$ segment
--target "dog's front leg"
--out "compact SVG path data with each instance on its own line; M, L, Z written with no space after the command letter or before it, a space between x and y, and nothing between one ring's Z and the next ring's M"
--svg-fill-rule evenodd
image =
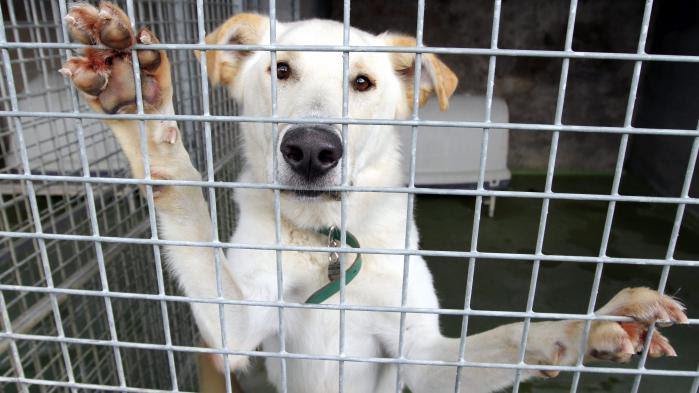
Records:
M80 56L69 59L60 71L70 78L92 108L99 113L135 113L137 107L131 48L137 42L144 45L158 43L157 37L148 30L132 31L126 14L118 7L108 2L102 2L98 8L86 3L78 3L71 7L66 22L73 38L85 44L103 44L103 48L87 48ZM159 220L159 234L161 239L176 241L211 242L214 231L207 204L199 187L165 186L153 186L155 206ZM201 180L201 176L194 167L184 146L177 124L173 121L150 121L145 121L150 176L154 179L183 180ZM225 258L221 250L210 247L168 246L164 248L168 261L186 295L191 297L212 299L219 298L215 260L217 256L224 265ZM156 50L138 50L143 108L147 113L173 115L172 86L169 61L165 52ZM229 350L253 350L275 324L249 322L269 319L270 310L237 306L225 306L226 345ZM143 179L145 172L138 121L107 120L129 162L134 177ZM209 346L221 348L222 342L218 304L193 302L192 307L199 328ZM224 299L242 299L242 294L234 279L221 267L221 280ZM231 357L230 367L234 369L245 366L246 357Z
M598 315L624 316L633 318L635 322L593 321L583 355L584 362L599 360L626 362L636 353L641 352L649 326L657 321L666 324L688 322L683 307L672 298L646 288L627 288L618 293L610 302L597 311ZM562 320L531 323L523 361L528 365L574 366L579 360L585 321ZM517 364L519 360L523 323L513 323L471 336L466 339L465 361L479 363L498 363ZM514 381L516 370L509 368L464 367L461 374L461 383L464 391L471 393L485 393L497 391L511 385ZM406 373L406 381L413 392L448 392L453 390L457 371L452 367L426 366L410 366L410 371ZM432 335L433 339L426 339L418 333L411 344L410 359L419 359L454 361L458 359L459 340ZM649 351L650 357L677 356L668 340L656 330L653 335ZM560 373L555 370L538 370L534 367L521 370L521 381L536 377L552 378Z

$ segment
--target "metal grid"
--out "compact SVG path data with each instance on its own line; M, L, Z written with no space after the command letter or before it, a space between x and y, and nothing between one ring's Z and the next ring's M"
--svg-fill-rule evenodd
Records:
M2 288L3 329L14 334L32 334L91 339L104 339L172 344L198 345L198 335L186 304L144 301L138 298L117 300L62 294L47 294ZM177 293L176 286L171 280L164 280L158 255L144 247L56 240L34 240L3 236L0 240L0 281L7 286L78 288L96 291L118 291L126 293ZM140 197L137 186L89 185L51 180L27 183L21 180L2 178L1 230L18 233L37 231L77 235L101 235L141 238L151 230L147 203ZM22 364L25 377L50 381L67 377L68 381L99 385L124 385L160 387L178 386L188 390L196 390L196 358L179 353L130 349L121 350L87 344L71 346L34 340L11 342L5 337L0 342L0 374L4 379L14 375L13 366ZM100 121L33 117L3 118L0 124L0 171L4 175L27 173L55 176L100 176L114 179L129 176L128 166L109 130ZM41 109L64 113L89 111L62 77L54 74L69 54L68 50L37 47L3 52L3 77L0 83L2 109ZM66 7L65 1L31 1L3 3L3 42L67 42L62 20ZM169 1L144 1L137 4L138 18L167 42L196 42L198 34L195 3ZM205 96L200 85L192 76L199 73L198 62L188 53L178 51L170 54L174 80L181 81L176 88L176 110L180 113L199 113ZM216 123L215 128L214 172L218 180L235 180L239 165L235 146L237 124ZM201 124L181 121L180 126L187 138L185 142L197 167L205 168ZM213 2L205 8L207 29L213 29L230 15L243 9L243 3ZM230 189L219 193L222 237L231 236L236 212L231 204L221 202L232 199ZM214 113L236 113L234 105L221 90L211 92ZM41 392L63 391L62 385L37 384ZM255 2L248 2L247 9L260 8ZM168 372L176 363L178 374ZM24 139L24 146L18 143L20 134ZM11 391L16 387L3 381ZM133 259L142 262L134 267ZM16 358L7 355L16 351Z
M126 391L187 391L196 389L191 354L216 353L282 358L282 391L286 392L286 358L339 361L339 392L345 390L344 362L363 362L429 365L452 367L498 368L518 370L513 391L519 391L519 371L530 369L575 372L571 392L577 391L580 373L634 374L633 393L637 392L644 374L693 378L692 393L699 389L699 371L646 369L647 344L636 369L582 366L582 357L575 366L545 366L524 364L524 344L517 364L467 362L464 358L470 316L514 317L526 320L521 343L525 344L531 319L585 319L587 336L591 320L626 320L593 315L604 264L663 265L658 290L663 293L671 266L699 267L699 261L674 259L674 251L686 205L699 205L699 200L688 195L699 149L699 126L697 130L634 128L631 124L643 62L661 61L698 63L698 56L647 54L645 48L653 2L647 0L636 54L572 51L577 0L571 0L564 51L498 49L501 0L495 0L490 48L427 48L422 45L425 1L419 0L415 47L365 47L349 45L350 0L343 0L343 46L275 45L277 8L274 0L261 9L270 14L270 45L205 45L204 35L231 14L244 9L260 9L260 5L226 1L124 1L122 5L132 20L151 27L164 43L147 47L167 50L172 61L178 96L175 116L144 114L140 97L137 115L98 115L79 105L74 90L63 82L54 85L47 76L74 50L84 45L69 43L61 21L66 12L65 1L24 1L26 20L18 20L12 1L2 11L0 31L4 77L2 81L1 142L15 135L19 146L0 144L2 155L19 154L21 163L12 167L4 163L0 176L3 186L25 190L1 201L3 218L0 299L3 327L0 353L10 353L0 361L0 382L21 391L89 390ZM348 124L402 125L411 127L410 181L406 187L365 187L348 185L346 162L342 160L342 185L327 189L341 193L341 248L292 246L281 243L279 194L287 185L234 182L238 156L227 149L235 145L235 124L242 122L272 123L276 139L278 122L341 124L344 143L349 143ZM411 120L376 120L348 118L349 52L414 52L418 60L425 53L489 56L485 111L483 122L449 122L420 120L416 97ZM341 118L286 118L276 115L276 81L272 79L272 115L268 117L241 117L219 91L209 91L206 64L196 64L190 50L266 50L275 65L277 50L332 51L343 53L343 109ZM473 233L469 251L410 250L408 224L404 249L348 248L346 244L347 192L405 193L408 199L407 222L411 222L415 194L475 195ZM282 250L313 252L340 252L343 275L346 252L404 255L403 291L400 308L346 305L343 277L339 304L308 305L283 300ZM274 302L223 299L219 277L217 298L196 298L177 295L163 276L159 247L165 245L276 250L278 299ZM173 181L125 178L124 161L98 120L105 119L176 120L190 137L187 147L198 168L207 174L202 181ZM562 64L555 119L552 124L495 123L490 120L497 56L561 58ZM623 127L563 125L562 116L570 60L581 58L635 62ZM420 126L483 128L479 178L476 190L427 189L414 187L416 138ZM630 134L682 135L695 137L680 197L619 195L619 187L628 140ZM218 303L221 314L224 305L275 307L280 315L281 348L279 352L219 350L198 347L186 303ZM484 189L484 174L490 128L553 132L544 192L495 191ZM560 132L584 132L622 134L611 193L607 194L558 193L551 191ZM608 257L606 252L617 202L661 203L678 206L665 259ZM482 198L496 196L542 200L536 247L534 254L484 252L477 249ZM558 199L608 202L602 244L597 257L542 254L549 202ZM159 240L155 219L152 190L154 185L186 185L206 188L215 232L210 242ZM410 255L469 258L464 309L423 309L406 306ZM475 261L482 258L531 261L532 269L526 312L471 309ZM541 261L596 264L594 281L586 314L543 313L532 310ZM404 358L405 317L409 312L464 316L458 361L414 360ZM340 343L337 356L290 353L285 350L281 316L286 308L310 308L340 311ZM234 188L268 188L275 192L276 244L271 246L232 243L218 240L229 237L236 213L225 202ZM345 355L345 310L401 313L398 358L359 358ZM25 136L45 124L51 127L52 136L27 144ZM38 111L22 106L39 95L45 98L46 111ZM123 252L126 245L149 263L133 269L134 254ZM38 90L30 91L32 74L44 78ZM414 93L419 89L421 62L416 61ZM94 160L89 160L89 149L103 149L107 153ZM137 185L146 185L145 202L135 196ZM399 370L395 389L399 393L403 375ZM60 95L67 100L52 101L50 93ZM141 120L141 141L145 147L145 131ZM215 252L217 273L220 267L220 254ZM231 392L231 382L227 375L226 388ZM143 334L146 327L161 327ZM456 379L455 392L463 390ZM292 4L292 16L299 12Z

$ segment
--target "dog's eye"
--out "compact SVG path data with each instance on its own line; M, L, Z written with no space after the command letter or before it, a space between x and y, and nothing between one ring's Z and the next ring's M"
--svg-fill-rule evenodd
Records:
M373 84L369 78L367 76L363 75L358 75L353 82L353 86L354 90L362 92L367 90L371 88Z
M291 70L290 66L286 63L277 63L277 79L281 80L285 80L286 79L290 76L291 72Z

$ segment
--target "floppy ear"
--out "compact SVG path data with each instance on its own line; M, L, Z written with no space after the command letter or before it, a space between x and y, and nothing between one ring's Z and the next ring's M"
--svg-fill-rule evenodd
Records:
M261 44L268 35L269 18L265 16L249 13L242 13L233 16L212 32L205 37L206 44L231 44L250 45ZM219 50L210 50L206 52L207 71L212 86L220 84L228 85L234 82L243 60L253 52L247 51ZM195 50L196 57L201 61L201 51Z
M439 102L440 109L445 112L448 108L449 100L458 85L458 78L436 55L429 53L424 53L421 57L422 61L419 104L421 107L425 104L430 95L436 94ZM391 60L396 71L403 80L405 88L409 108L412 108L413 98L413 81L415 70L415 61L416 57L415 53L391 53ZM416 46L416 42L415 38L403 35L385 33L381 35L388 46L401 46L412 47Z

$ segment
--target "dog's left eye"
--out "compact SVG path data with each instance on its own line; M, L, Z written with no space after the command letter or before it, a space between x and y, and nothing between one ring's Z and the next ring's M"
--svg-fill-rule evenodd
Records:
M280 62L278 63L277 64L277 77L279 80L283 80L288 79L291 73L291 69L288 63Z
M363 75L358 75L353 82L353 86L354 90L362 92L367 90L371 88L373 84L369 78L367 76Z

